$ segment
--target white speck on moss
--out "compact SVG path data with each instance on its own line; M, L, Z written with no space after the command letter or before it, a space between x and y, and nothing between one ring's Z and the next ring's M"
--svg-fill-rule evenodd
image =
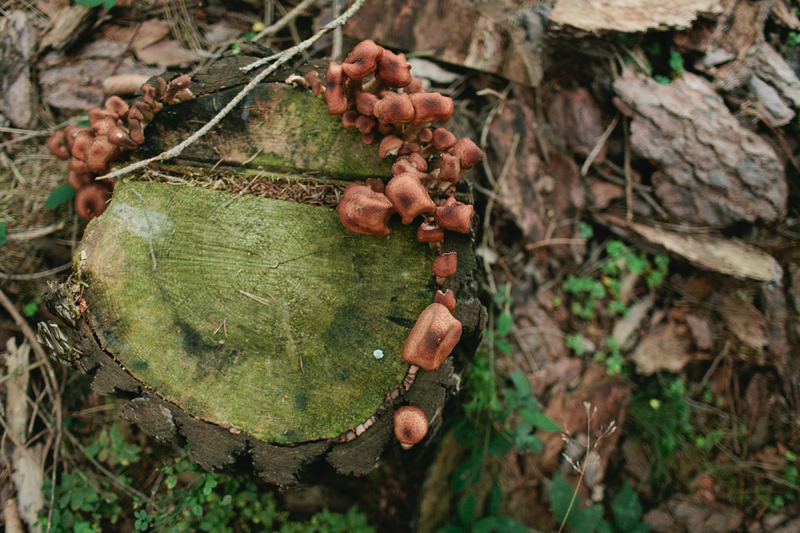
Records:
M373 356L377 359L381 359L384 357L384 353L381 349L377 349L373 351Z

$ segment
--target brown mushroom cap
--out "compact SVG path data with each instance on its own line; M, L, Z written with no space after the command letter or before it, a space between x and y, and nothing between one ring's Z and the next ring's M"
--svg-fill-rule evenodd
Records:
M73 158L80 160L85 160L85 152L92 143L95 137L94 133L90 130L85 130L78 132L73 141L72 146L70 151Z
M415 109L415 116L413 124L419 124L439 119L445 120L451 118L454 108L453 100L439 93L428 93L420 92L411 94L409 97Z
M424 92L423 83L421 79L416 77L412 77L411 81L408 85L403 88L403 92L407 94L412 94Z
M73 157L71 158L68 166L69 170L77 173L78 174L92 174L91 170L86 163L82 160L77 159Z
M442 151L452 148L456 143L456 138L454 134L444 128L440 127L433 132L432 144L437 150Z
M76 213L82 218L87 221L102 214L105 210L112 195L110 188L106 185L97 182L93 182L85 185L77 191L74 202Z
M397 176L406 172L417 172L417 169L410 160L408 156L402 156L397 158L396 162L392 166L391 172L393 176Z
M99 174L103 174L107 172L110 166L110 163L120 155L120 147L112 144L106 136L97 136L93 141L91 145L86 149L84 156L84 160L92 171Z
M482 151L472 140L467 137L459 139L453 147L451 153L459 158L460 166L463 171L471 168L482 160L484 156Z
M374 191L374 192L383 194L385 190L385 185L382 180L375 178L370 178L365 181L365 185Z
M374 141L374 133L370 132L368 133L362 133L361 138L362 143L366 145L371 145Z
M444 239L444 230L436 224L433 217L430 217L423 221L418 229L417 236L418 241L423 243L440 242Z
M442 153L440 161L437 166L439 170L437 177L439 180L450 183L455 183L459 180L460 166L458 157L447 153Z
M426 127L421 130L417 135L417 139L422 143L427 143L432 141L433 135L433 131Z
M404 87L410 84L412 80L412 76L410 72L411 66L406 59L405 54L395 54L388 50L384 49L377 61L377 70L374 78L389 87L397 88Z
M457 269L457 252L450 252L436 256L433 262L432 269L435 276L439 278L446 278L454 275Z
M116 126L108 130L107 137L111 143L122 148L131 149L129 150L135 149L137 145L125 130L117 126Z
M427 175L418 172L404 172L392 178L386 186L386 196L402 218L402 223L406 225L412 222L418 215L432 211L436 207L427 190L420 180Z
M377 60L382 54L384 49L378 45L370 38L359 43L347 56L342 66L344 72L350 79L361 80L375 70L377 66Z
M119 116L115 113L98 108L92 108L88 114L88 120L91 128L95 135L106 135L111 128L116 126L116 121L118 120Z
M358 112L354 110L348 110L342 114L342 124L345 129L350 129L356 126L356 120L359 116Z
M319 74L316 70L312 70L307 73L304 78L311 88L315 97L322 93L325 90L319 78Z
M450 197L443 205L436 208L434 212L434 217L437 223L445 229L463 233L469 233L471 221L474 210L474 206L458 202L454 197Z
M428 166L426 160L417 152L413 152L408 155L409 162L419 171L423 172L427 171Z
M70 169L68 176L68 182L71 187L77 191L87 184L93 181L93 173L78 173Z
M50 152L59 159L65 160L69 159L71 155L70 150L67 149L65 142L65 130L58 130L49 137L46 144Z
M455 296L451 289L447 289L446 293L441 290L437 290L434 296L434 303L439 303L445 306L448 310L452 312L455 308L457 304Z
M338 207L339 218L348 230L358 234L383 237L389 236L388 220L394 211L392 203L385 195L374 191L369 187L352 183L347 187Z
M450 311L441 303L432 303L422 312L405 343L402 355L404 361L409 364L416 365L427 371L436 370L450 354L461 337L462 329L461 323L451 315Z
M415 113L414 107L408 95L388 92L380 99L374 103L373 110L374 116L383 124L411 123L414 119Z
M81 132L90 130L90 128L85 126L79 126L69 125L64 128L65 137L64 138L64 142L68 150L71 152L72 147L76 137Z
M140 120L133 118L129 116L128 121L128 125L131 139L138 145L142 144L144 141L143 128Z
M370 133L377 123L373 118L368 117L364 115L359 115L355 121L355 126L363 133Z
M344 113L347 109L347 101L345 93L345 84L346 78L340 65L331 60L326 76L326 88L325 97L330 115L338 115Z
M355 101L356 107L359 113L369 116L374 116L374 104L378 101L378 97L372 93L366 92L361 92L356 96Z
M395 155L400 148L403 144L403 140L393 135L388 135L382 139L379 148L379 153L378 151L379 158L384 158L388 155Z
M424 438L428 430L428 422L427 418L422 410L416 407L410 406L404 406L396 411L393 418L394 426L394 432L403 449L409 449Z
M124 118L127 114L129 107L127 103L123 99L118 96L111 96L106 100L104 105L105 109L116 114L121 118Z
M188 88L191 83L191 79L188 74L184 74L175 78L168 83L166 91L161 95L164 102L169 103L175 99L178 93Z

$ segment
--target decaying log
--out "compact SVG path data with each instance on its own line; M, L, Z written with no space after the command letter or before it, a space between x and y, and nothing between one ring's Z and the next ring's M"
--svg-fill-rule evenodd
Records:
M613 85L620 96L635 112L631 127L631 144L638 154L649 159L661 169L652 176L655 194L664 208L676 218L695 224L723 227L742 221L753 222L757 220L772 222L780 219L786 214L787 184L783 166L771 146L754 133L741 127L711 85L700 77L686 73L668 85L663 86L653 80L631 75L622 76Z
M400 386L410 368L401 358L402 345L421 311L432 302L434 290L430 247L416 241L416 228L391 221L389 238L367 237L346 232L332 207L349 181L390 177L391 162L377 158L378 145L363 145L358 131L343 129L339 118L328 115L324 99L282 83L262 84L220 123L220 127L183 152L181 158L118 183L106 213L90 222L74 261L73 278L48 294L48 307L75 330L73 364L96 374L93 386L99 393L123 392L130 400L123 415L160 440L187 444L192 458L208 469L224 468L245 458L263 479L286 487L310 481L309 466L327 460L340 473L364 474L371 469L392 437L392 412L402 403L422 408L436 427L444 402L456 386L452 358L432 373L419 370L409 391ZM157 153L196 131L232 98L237 89L222 89L221 76L200 77L207 96L165 108L145 130L146 141L136 157ZM448 233L443 249L458 252L458 271L445 285L457 292L458 306L453 314L465 325L457 353L473 354L485 321L485 312L470 291L475 263L470 236ZM469 190L462 184L456 196L469 202Z

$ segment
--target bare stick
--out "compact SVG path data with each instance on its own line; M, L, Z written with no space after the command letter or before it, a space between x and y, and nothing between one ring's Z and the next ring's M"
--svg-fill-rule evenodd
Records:
M273 35L288 25L308 8L315 4L317 0L304 0L301 3L276 22L260 31L251 41L257 41L267 36Z
M151 158L140 161L111 172L95 179L99 180L121 176L144 167L154 162L177 157L189 146L206 134L213 128L260 83L281 66L300 53L308 49L326 33L342 25L357 12L366 0L357 0L343 15L324 26L318 33L298 45L288 49L278 55L275 62L252 79L216 116L198 131L176 146Z
M582 176L586 176L587 173L590 167L599 154L602 148L604 147L607 140L617 125L620 117L620 113L617 114L607 128L598 139L583 165L580 172Z
M53 275L69 269L72 267L72 263L67 263L58 267L37 273L29 274L10 274L0 273L0 279L14 281L27 281L49 277Z

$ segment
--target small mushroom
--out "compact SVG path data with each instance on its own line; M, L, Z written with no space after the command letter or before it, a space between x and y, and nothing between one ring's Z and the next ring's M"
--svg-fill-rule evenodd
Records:
M162 100L168 104L175 100L180 92L187 90L191 83L191 79L188 74L184 74L175 78L168 83L166 91L162 95Z
M356 107L359 113L369 116L374 116L374 104L378 101L378 97L372 93L366 92L361 92L356 96L355 101Z
M396 411L393 418L395 435L404 450L408 450L423 439L426 435L428 430L428 422L427 418L422 410L416 407L410 406L404 406Z
M112 144L106 136L99 136L94 138L93 142L86 150L84 156L84 160L93 173L104 174L109 170L110 163L120 155L120 147Z
M451 153L459 158L460 166L462 171L470 169L482 160L484 155L481 149L470 139L467 136L458 140L451 150Z
M416 77L412 77L411 81L408 85L403 88L403 92L407 94L412 94L424 92L423 83L421 79Z
M51 153L59 159L66 160L70 158L71 154L67 148L65 142L65 130L58 130L49 137L46 144Z
M405 343L402 354L402 358L406 363L419 366L428 372L437 369L450 354L461 337L462 329L461 323L453 317L445 305L438 303L432 303L422 312Z
M408 95L387 92L381 99L374 103L373 110L374 116L383 124L390 124L409 123L414 120L415 112L414 107Z
M85 152L92 143L95 137L94 133L90 130L82 130L76 135L70 150L73 158L83 161L85 160Z
M325 97L330 115L338 115L344 113L347 109L347 99L345 93L345 84L346 78L340 65L331 60L326 76L326 87Z
M354 110L348 110L342 114L342 124L345 129L350 129L356 126L356 120L359 116L358 112Z
M369 187L352 183L347 187L339 204L338 209L339 218L348 230L358 234L383 237L389 235L388 221L394 210L392 203L385 195L374 191Z
M374 135L373 131L368 133L362 133L361 138L362 143L366 145L371 145L374 141Z
M64 135L64 142L70 153L75 139L80 132L89 130L91 129L85 126L79 126L69 125L64 128L65 137Z
M120 127L116 126L108 130L107 137L111 143L117 146L131 150L135 149L137 145L126 131Z
M444 237L444 230L435 223L434 217L430 217L424 220L418 229L417 236L418 241L424 243L437 243L442 241Z
M373 72L377 67L377 60L383 53L384 49L378 45L370 38L359 43L348 55L343 63L342 68L345 74L350 78L356 80L360 80Z
M459 202L451 195L443 205L436 208L434 212L434 217L437 223L445 229L455 231L461 233L469 233L471 221L474 210L474 206Z
M448 288L445 293L440 289L435 293L434 298L434 303L439 303L445 306L451 312L454 310L457 304L455 296L452 290Z
M430 174L438 179L438 180L452 184L457 182L459 178L461 169L458 157L447 153L441 153L440 160L436 167L439 172L435 173Z
M355 127L359 129L362 134L370 133L377 123L376 123L375 119L368 117L364 115L359 115L355 121Z
M437 278L447 278L455 274L457 267L457 252L449 252L437 256L434 259L432 267L432 271Z
M428 143L432 141L433 135L433 131L426 127L419 131L417 135L417 139L422 143Z
M87 221L102 214L105 210L107 206L107 202L111 199L112 193L109 187L101 183L93 182L85 185L77 191L74 202L76 213L82 218Z
M365 185L374 191L374 192L383 194L385 190L385 185L382 180L375 178L370 178L365 181Z
M403 140L393 135L388 135L382 139L379 148L378 156L383 159L389 155L397 155L398 150L403 146Z
M418 152L412 152L407 156L409 162L420 172L426 172L428 167L427 162Z
M418 92L410 95L409 97L415 109L415 117L412 124L418 124L430 122L439 119L445 120L451 118L454 108L453 100L439 93L430 93Z
M116 114L120 118L124 119L127 115L129 108L128 104L124 100L118 96L111 96L106 100L104 105L105 109Z
M78 173L70 169L68 176L68 182L71 187L77 191L87 184L93 181L93 173Z
M392 167L391 172L393 176L397 176L403 173L408 172L418 172L417 168L413 165L408 156L402 156L398 157Z
M404 87L410 84L412 80L412 76L410 72L411 66L406 59L405 54L395 54L388 50L384 49L377 61L377 70L375 75L375 79L380 82L389 87L397 88Z
M324 92L325 88L320 81L318 72L316 70L312 70L305 75L305 79L308 84L312 90L315 97Z
M434 130L433 135L432 144L437 150L442 151L448 150L456 144L456 136L451 132L441 127Z
M402 218L402 223L406 225L412 222L418 215L432 211L437 207L420 179L427 176L419 172L404 172L392 178L386 186L386 195Z

